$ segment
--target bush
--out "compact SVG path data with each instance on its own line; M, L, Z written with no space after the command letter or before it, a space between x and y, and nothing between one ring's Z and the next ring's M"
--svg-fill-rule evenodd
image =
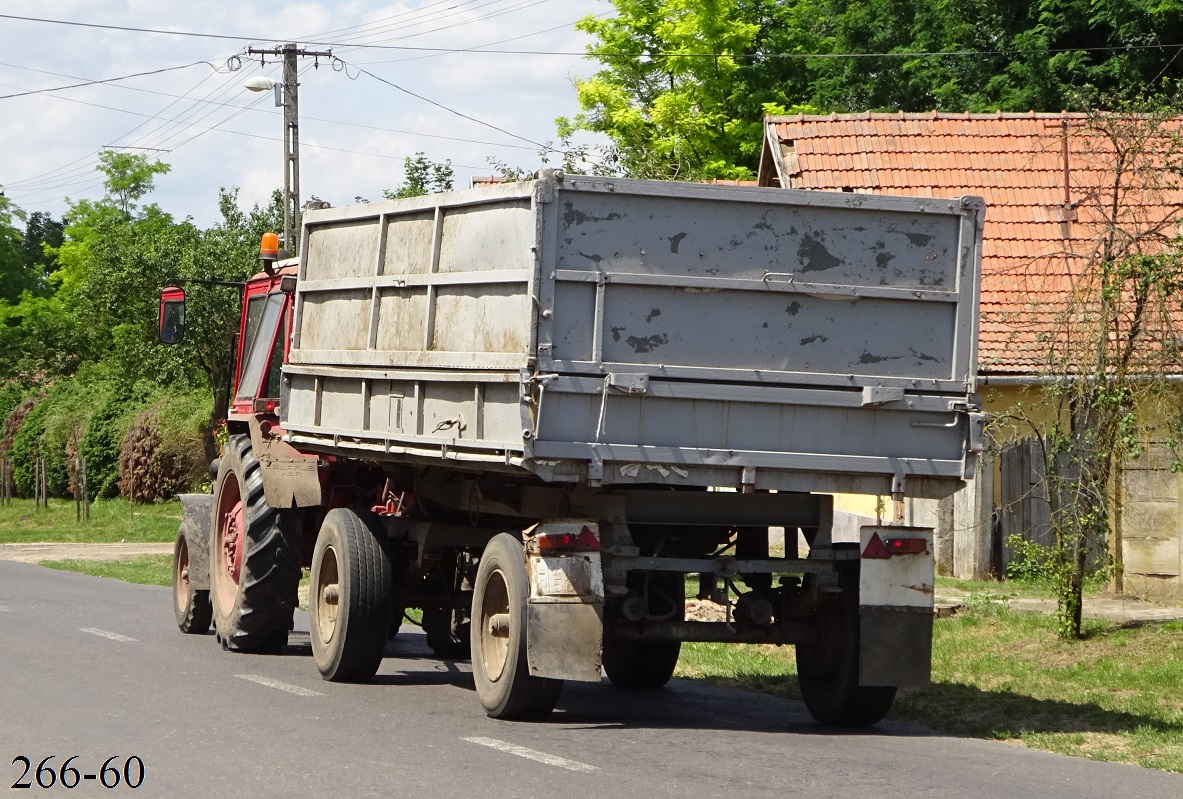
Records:
M119 486L121 495L134 502L147 503L167 498L200 485L204 479L206 470L203 440L210 412L210 399L200 394L183 394L162 398L137 416L123 440L119 460Z
M79 443L79 454L87 460L91 498L112 498L118 495L119 465L122 442L135 418L149 400L150 394L148 387L142 384L131 387L116 384L91 416L84 435Z
M14 482L17 495L27 497L34 495L35 460L39 457L45 458L47 487L51 495L60 496L64 495L68 481L65 465L64 450L59 453L45 446L44 438L46 417L51 406L52 398L47 396L36 403L21 423L13 438L11 454Z

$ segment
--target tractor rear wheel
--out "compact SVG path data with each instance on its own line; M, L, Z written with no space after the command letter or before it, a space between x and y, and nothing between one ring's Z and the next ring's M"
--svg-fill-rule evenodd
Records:
M301 571L300 560L301 520L297 511L273 508L266 504L260 464L254 456L250 437L236 434L230 438L220 462L218 478L215 484L210 544L210 595L217 638L226 650L273 654L285 646L292 623Z

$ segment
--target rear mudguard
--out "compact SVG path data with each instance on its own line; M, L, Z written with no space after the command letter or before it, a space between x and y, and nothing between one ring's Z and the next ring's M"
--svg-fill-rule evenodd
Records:
M213 496L208 494L182 494L178 497L182 505L183 515L178 535L186 535L189 560L189 581L195 590L209 590L209 556L210 528L212 520Z

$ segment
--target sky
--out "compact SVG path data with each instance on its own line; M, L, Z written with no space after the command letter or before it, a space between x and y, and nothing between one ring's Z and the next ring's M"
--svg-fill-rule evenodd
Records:
M190 217L202 227L216 223L218 189L238 187L241 206L263 203L283 181L283 118L271 92L251 93L242 84L255 75L282 78L274 57L264 66L243 50L295 42L311 50L332 50L335 59L301 59L299 86L301 199L319 198L339 207L359 197L375 200L404 181L403 158L423 151L432 161L453 163L456 188L467 188L474 176L493 174L490 158L520 169L542 167L539 145L556 142L554 118L579 112L572 79L592 76L598 65L582 56L590 39L573 27L584 15L612 15L610 0L423 0L284 3L270 0L155 2L148 0L0 0L0 190L21 209L61 217L71 200L102 198L102 175L94 170L102 149L147 155L172 165L148 198L178 218ZM46 91L75 84L152 72L125 80ZM28 17L105 27L55 24L11 17ZM144 28L176 34L117 30L113 27Z

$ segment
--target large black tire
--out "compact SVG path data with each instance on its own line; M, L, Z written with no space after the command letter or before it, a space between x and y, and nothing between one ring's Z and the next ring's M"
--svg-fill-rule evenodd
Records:
M172 584L175 616L178 627L183 633L200 635L208 632L212 619L212 608L208 590L199 590L194 588L190 580L189 537L196 533L194 523L187 518L181 523L174 546L174 559Z
M425 633L428 645L438 657L451 660L469 658L471 653L470 624L466 612L458 609L424 608L422 627Z
M227 443L215 485L210 540L210 591L214 624L218 639L225 649L239 652L276 653L286 644L298 598L298 586L301 574L301 520L297 511L273 508L266 504L260 464L254 456L249 436L235 435Z
M309 596L310 635L314 659L323 679L339 682L364 682L372 678L380 666L391 629L393 579L391 565L382 546L385 536L381 519L371 512L337 508L329 511L321 526L313 556Z
M610 635L605 638L603 649L603 664L609 680L617 687L633 690L653 690L663 687L671 677L679 660L681 641L615 641ZM628 587L647 599L648 614L681 622L685 616L685 587L683 574L674 572L631 572L627 579Z
M859 686L859 641L858 560L839 562L841 593L826 600L819 610L815 639L796 646L796 660L802 697L811 716L821 724L842 727L863 727L873 725L884 718L892 705L897 691L895 687ZM835 549L859 549L857 544L836 544Z
M535 720L545 717L555 708L564 681L531 676L529 672L526 649L526 602L528 588L523 547L517 539L507 534L499 534L487 544L480 560L474 587L471 629L472 672L478 698L488 717L506 720ZM495 618L503 624L493 624Z

